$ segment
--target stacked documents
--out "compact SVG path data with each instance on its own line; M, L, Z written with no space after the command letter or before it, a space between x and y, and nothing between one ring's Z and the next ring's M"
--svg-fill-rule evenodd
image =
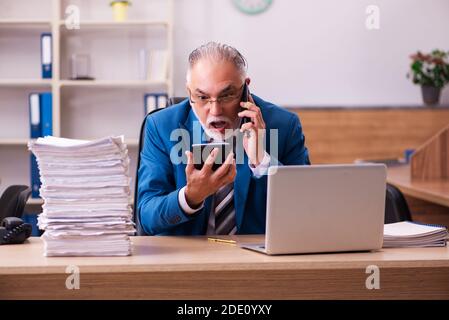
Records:
M132 220L129 168L129 159L127 147L122 136L116 137L108 137L94 141L76 140L49 136L30 142L28 146L37 159L42 184L40 190L40 194L44 201L42 214L38 217L39 228L44 230L45 256L106 256L127 255L131 254L131 244L129 236L134 234L135 230Z
M384 225L384 242L383 247L433 247L446 246L446 242L448 237L448 233L447 228L443 226L428 225L404 221L401 222Z

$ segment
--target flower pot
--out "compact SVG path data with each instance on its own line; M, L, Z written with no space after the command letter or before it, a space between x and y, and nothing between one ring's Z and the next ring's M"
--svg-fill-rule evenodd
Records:
M111 3L111 4L113 12L113 17L114 21L118 22L122 22L127 20L128 9L129 3L125 1L115 1Z
M422 85L424 86L421 86L422 91L422 95L424 103L424 104L429 105L435 105L439 103L441 89L437 87Z

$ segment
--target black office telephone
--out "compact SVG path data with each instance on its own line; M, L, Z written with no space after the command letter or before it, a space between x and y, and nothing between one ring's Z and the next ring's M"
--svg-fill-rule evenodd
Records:
M23 214L26 203L31 193L31 189L27 186L19 185L12 185L5 190L0 198L0 218L1 222L0 231L0 245L5 244L14 244L23 243L27 238L31 236L32 228L31 224L25 223L21 218Z
M0 244L16 244L23 243L26 239L30 237L32 230L32 226L28 223L24 223L22 219L15 217L8 217L3 220L0 229Z

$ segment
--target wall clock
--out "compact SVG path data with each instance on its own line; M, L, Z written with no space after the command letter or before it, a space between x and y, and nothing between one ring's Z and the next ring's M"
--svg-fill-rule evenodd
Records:
M232 0L234 4L241 12L252 15L261 13L267 10L273 1L274 0Z

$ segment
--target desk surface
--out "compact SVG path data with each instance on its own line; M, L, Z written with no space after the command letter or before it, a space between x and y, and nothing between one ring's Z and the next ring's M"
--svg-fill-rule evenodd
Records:
M388 172L387 181L396 186L406 195L441 205L449 207L449 180L414 181L411 181L410 174L410 165L401 165L399 166L393 166L388 168Z
M328 298L332 299L351 298L359 299L420 298L449 298L449 248L384 249L377 252L275 256L269 256L242 249L235 245L207 241L206 237L133 237L133 255L128 257L43 257L43 242L38 238L32 238L28 243L21 245L0 246L0 298L53 298L76 299L93 298L134 299L144 298L157 299L291 299ZM68 265L78 266L80 271L80 290L66 290L65 283L68 276L65 272ZM371 265L379 266L381 290L368 290L365 285L367 277L366 268ZM241 242L258 242L264 239L260 236L239 236L234 238Z

